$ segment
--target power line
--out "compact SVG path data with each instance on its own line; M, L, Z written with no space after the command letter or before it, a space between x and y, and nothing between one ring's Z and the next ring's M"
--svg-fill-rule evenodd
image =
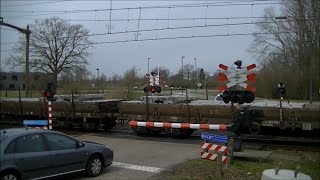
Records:
M273 23L275 22L243 22L241 23L234 23L216 24L199 25L195 26L189 26L171 27L162 28L146 29L142 29L138 31L140 32L150 32L155 31L172 30L184 29L199 28L218 27L226 26L230 26L247 25L260 24L267 23L265 24ZM117 34L132 33L136 33L137 31L138 30L132 30L130 31L121 31L109 33L97 33L86 35L87 36L95 36L108 35Z
M2 30L11 31L17 32L17 30L9 29L1 27L0 29Z
M162 28L144 29L140 29L139 32L152 32L156 31L175 30L183 29L200 28L204 28L215 27L234 26L246 25L263 24L270 24L275 23L271 21L269 22L250 22L232 23L216 24L198 25L188 26L170 27ZM113 35L118 34L137 33L137 30L129 30L131 31L126 30L126 31L111 32L101 33L96 33L85 35L84 36L90 37L94 36ZM11 44L18 43L20 42L9 42ZM64 38L68 38L66 37L61 37ZM2 42L1 46L3 44Z
M165 18L145 18L137 19L139 18L123 19L111 19L111 21L139 21L137 20L144 21L169 21L167 20L174 21L178 21L197 20L225 20L230 19L228 20L235 19L264 19L267 17L261 16L259 17L257 16L253 17L195 17L177 18L169 18L171 19ZM66 21L77 21L97 22L101 22L110 21L110 19L66 19ZM21 17L23 18L17 18L15 19L19 19L40 20L44 20L47 18L25 18Z
M131 9L129 10L137 9L162 8L167 8L172 7L170 8L179 7L192 7L200 5L207 6L212 6L214 5L219 6L232 5L232 3L252 3L249 5L255 5L254 2L266 2L271 3L273 3L271 2L283 4L278 0L235 0L231 1L227 1L213 2L207 3L209 2L203 3L181 4L165 5L152 6L136 7L117 8L115 9L88 9L68 10L22 10L18 11L14 10L4 10L1 12L23 12L30 13L41 12L39 13L48 12L57 13L61 12L63 13L67 12L88 11L100 11L119 10L124 10ZM17 5L13 5L3 6L1 7L18 6L30 5L39 4L43 4L61 2L67 2L72 0L60 0L58 1L52 1L48 2L36 3Z
M129 40L112 41L96 42L90 44L93 45L98 44L96 45L103 44L109 44L118 43L135 42L149 41L162 40L170 40L183 39L200 38L217 37L223 37L240 36L257 35L263 35L274 34L272 33L238 33L234 34L220 34L208 35L204 35L186 36L171 37L157 38L149 38L145 39ZM282 33L291 33L289 32L279 32Z
M12 5L3 5L0 7L10 7L25 6L32 5L47 4L52 3L63 2L67 0L58 0L56 1L51 1L45 2L31 3L22 4ZM11 12L9 11L1 11L4 12ZM20 12L18 11L13 11L16 12Z
M15 50L1 50L0 52L13 52Z
M123 8L119 8L111 9L113 8L101 9L96 9L84 10L80 10L60 11L56 11L55 13L37 14L25 15L11 16L3 17L6 18L12 18L36 16L56 15L63 14L64 14L85 13L109 11L117 11L126 10L145 9L150 9L169 8L184 8L199 7L203 7L222 6L246 6L251 5L249 6L256 5L266 5L279 4L283 4L280 2L269 2L265 3L247 3L227 4L209 4L211 3L206 4L200 3L202 4L188 5L175 5L155 6L149 6L141 7Z
M0 45L5 45L12 44L21 43L19 42L4 42L6 43L1 43Z

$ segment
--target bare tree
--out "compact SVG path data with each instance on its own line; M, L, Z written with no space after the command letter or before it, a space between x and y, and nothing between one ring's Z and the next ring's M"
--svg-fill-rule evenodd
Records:
M52 75L53 81L56 87L57 83L58 75L63 72L68 72L83 69L88 62L86 58L87 58L89 54L88 51L91 43L88 38L89 31L80 24L71 24L64 20L58 17L53 17L45 19L37 20L31 26L30 47L30 66L35 70L45 72ZM11 65L25 65L24 61L20 53L16 55L12 54L8 60ZM20 46L15 49L22 53L25 42L21 40Z
M137 85L139 81L138 72L137 74L137 70L134 66L130 69L129 69L125 72L123 77L122 80L123 85L126 87L127 93L127 99L129 99L129 95L131 90L136 86L137 86Z
M265 18L257 23L259 30L259 34L254 35L254 40L249 51L253 54L255 58L259 61L262 68L260 75L267 76L270 77L262 77L262 79L270 81L269 83L262 82L261 86L269 85L269 87L263 87L263 89L269 88L271 83L272 83L273 88L271 88L269 94L273 93L274 89L279 81L285 81L288 88L290 88L291 97L302 98L306 99L309 96L315 95L320 96L316 93L319 88L320 66L320 2L315 0L298 0L294 1L288 0L284 0L283 6L280 12L277 12L274 7L265 9ZM295 77L293 82L291 77Z

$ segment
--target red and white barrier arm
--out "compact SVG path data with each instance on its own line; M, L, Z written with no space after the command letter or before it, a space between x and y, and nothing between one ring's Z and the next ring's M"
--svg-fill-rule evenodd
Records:
M181 123L177 123L159 122L146 122L134 121L130 121L129 124L129 126L134 127L138 127L157 128L167 128L188 129L192 129L211 130L219 130L223 131L227 130L227 127L231 127L230 125L218 124L219 125L209 124L199 124Z

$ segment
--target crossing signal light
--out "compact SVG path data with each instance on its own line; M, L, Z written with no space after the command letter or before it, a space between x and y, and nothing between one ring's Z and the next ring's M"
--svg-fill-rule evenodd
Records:
M156 88L155 87L151 87L151 93L155 93L156 92Z
M147 87L144 87L143 91L146 93L150 92L149 91L149 87L145 86Z
M146 86L146 88L145 86L143 90L146 94L147 93L150 91L152 93L157 93L155 92L160 93L162 89L161 88L160 86L149 86L151 87Z
M225 90L222 96L223 100L225 103L229 103L231 101L232 103L236 103L240 104L249 103L254 102L252 101L256 98L255 97L254 93L250 91L230 90Z
M278 91L281 99L282 98L286 95L286 89L284 87L284 83L282 82L281 81L278 85Z
M161 92L161 87L159 86L156 87L156 92L159 93Z
M53 88L53 84L52 83L48 83L47 85L47 89L44 91L43 95L47 100L52 101L53 101L53 98L55 94Z

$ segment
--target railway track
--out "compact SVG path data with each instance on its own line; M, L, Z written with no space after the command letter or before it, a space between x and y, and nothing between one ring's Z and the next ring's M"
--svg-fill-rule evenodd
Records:
M249 149L263 150L268 149L270 150L275 149L296 150L311 151L315 151L320 152L320 139L317 137L296 137L273 135L262 135L242 134L239 138L242 144L242 148ZM161 133L156 136L138 136L134 133L130 127L126 126L117 126L109 131L102 130L92 131L86 131L79 129L53 129L75 137L87 135L92 135L96 134L102 136L111 136L117 138L137 139L155 141L170 142L177 143L198 144L202 141L200 137L201 133L217 133L223 135L227 134L216 131L197 131L192 135L188 138L185 139L173 138L163 133ZM0 125L0 129L7 128L17 128L22 126L14 125ZM232 133L226 133L230 136L236 136Z
M311 151L315 151L320 152L320 139L318 138L306 137L295 137L281 136L259 135L242 135L242 137L241 138L247 148L260 149L268 149L272 150L275 149L294 150Z

